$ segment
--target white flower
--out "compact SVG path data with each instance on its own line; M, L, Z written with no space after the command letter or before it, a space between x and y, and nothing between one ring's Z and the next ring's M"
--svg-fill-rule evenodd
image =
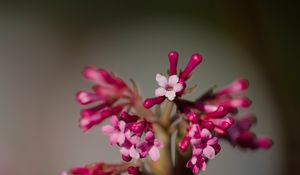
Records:
M158 83L160 87L155 90L155 94L157 97L162 96L164 96L168 98L168 100L172 101L176 97L176 93L182 90L183 89L183 85L180 83L178 83L179 79L180 78L176 75L171 75L168 79L164 76L160 74L156 74L156 80Z

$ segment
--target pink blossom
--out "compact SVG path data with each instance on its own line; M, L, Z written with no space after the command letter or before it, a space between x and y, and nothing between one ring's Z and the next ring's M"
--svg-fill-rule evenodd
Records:
M111 125L106 125L102 127L102 132L105 134L110 136L110 144L115 145L117 143L121 145L125 142L125 131L126 123L123 121L122 120L118 121L117 116L113 116L111 119Z
M160 87L155 90L155 95L158 97L164 96L169 99L168 100L172 101L176 97L176 93L181 91L183 89L183 85L180 83L179 82L179 77L176 75L171 75L168 79L164 76L160 74L157 74L156 76L156 80L158 83Z

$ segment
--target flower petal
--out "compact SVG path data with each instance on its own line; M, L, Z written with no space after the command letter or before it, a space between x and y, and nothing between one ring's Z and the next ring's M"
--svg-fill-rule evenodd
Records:
M123 147L120 148L120 153L125 156L128 156L129 154L129 150L127 148Z
M118 135L117 141L121 146L125 141L125 134L120 132Z
M133 145L129 150L129 154L132 158L139 159L140 157L139 153L138 153L134 147Z
M201 137L207 138L211 138L212 134L211 136L211 132L207 129L206 128L202 129L201 133Z
M118 125L121 132L124 132L125 131L126 123L123 121L119 121Z
M155 91L155 95L156 97L165 96L166 92L167 92L166 89L165 89L161 87L157 88Z
M156 74L156 81L158 82L159 86L163 87L167 87L166 86L168 82L167 83L167 78L164 76L160 74Z
M174 98L176 97L176 95L175 91L167 91L165 95L168 99L169 100L171 101L175 99Z
M160 156L160 154L158 148L156 146L152 146L152 147L149 151L149 155L152 160L155 161L159 160Z
M209 145L213 145L217 143L218 141L217 137L213 137L213 138L207 141L208 146Z
M168 80L168 85L173 87L178 83L179 79L180 78L176 75L173 75L169 77Z
M215 156L215 151L213 147L209 146L208 145L205 149L204 147L203 154L209 159L213 159Z
M178 92L182 90L183 89L183 85L180 83L178 83L173 86L173 91Z
M118 141L119 133L113 133L110 137L110 143L111 145L115 145Z
M108 135L112 134L115 130L116 129L112 126L110 125L106 125L102 127L102 130L103 134Z
M115 115L114 114L111 118L110 122L112 126L117 127L118 125L118 121L119 123L117 116Z

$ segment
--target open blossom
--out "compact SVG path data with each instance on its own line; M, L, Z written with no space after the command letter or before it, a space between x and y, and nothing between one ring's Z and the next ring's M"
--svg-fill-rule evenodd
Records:
M160 87L155 90L155 94L157 97L164 96L169 100L172 101L176 97L176 93L180 92L183 88L183 86L180 82L179 84L179 77L176 75L171 75L168 79L164 76L160 74L157 74L156 76L156 80L158 83Z
M169 58L169 77L168 79L164 76L160 74L156 74L156 80L158 83L160 87L155 90L155 96L157 96L153 98L149 98L144 101L144 107L146 108L150 108L154 105L162 103L165 99L166 98L168 98L168 100L172 101L174 100L176 96L181 96L186 86L186 82L189 78L192 72L202 61L202 56L197 53L193 54L190 59L184 70L177 76L178 53L174 51L171 51L168 56Z

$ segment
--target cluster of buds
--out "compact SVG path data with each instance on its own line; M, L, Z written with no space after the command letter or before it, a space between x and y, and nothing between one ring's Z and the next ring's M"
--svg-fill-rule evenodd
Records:
M219 89L211 88L206 93L191 101L181 98L184 94L193 92L193 88L187 89L187 81L191 76L192 72L202 61L202 56L196 53L192 55L185 68L181 71L177 73L177 65L179 56L177 52L173 51L168 54L169 61L168 78L162 74L156 74L156 80L159 86L154 92L155 97L145 99L142 106L142 101L137 88L133 81L133 88L128 85L121 79L109 72L102 69L88 67L84 69L83 75L87 80L92 81L95 85L92 92L83 91L77 92L77 100L81 105L96 104L94 107L87 108L82 110L79 124L81 129L85 132L89 131L93 127L102 123L105 119L110 118L110 124L102 126L102 133L109 136L110 144L119 148L122 158L125 163L119 164L108 164L100 163L71 169L69 175L118 175L127 171L131 175L152 174L167 172L166 175L179 173L174 170L177 165L167 166L165 168L173 167L173 170L158 171L158 168L150 169L158 165L150 164L147 169L145 165L150 162L145 158L149 157L152 162L162 161L158 164L164 165L171 164L172 155L169 148L170 144L176 144L180 154L187 161L185 166L190 170L188 174L195 174L206 169L207 162L215 157L221 151L220 139L228 141L234 146L238 146L247 149L269 149L273 144L272 140L266 137L256 136L250 129L257 119L252 115L245 115L239 118L237 114L241 108L247 108L251 105L251 101L247 97L238 95L248 89L249 85L248 81L244 79L239 79L224 87ZM178 131L176 141L172 143L171 135L174 131ZM160 111L163 101L167 101L164 111ZM174 105L176 108L176 113L172 115L172 109ZM152 106L157 106L155 113L151 110ZM162 138L165 140L160 140L156 138ZM164 142L169 144L164 146ZM164 154L159 153L163 150Z
M126 106L130 106L134 99L133 92L123 80L117 77L105 70L91 67L84 68L82 75L88 80L96 84L93 87L93 92L85 91L79 91L76 96L78 102L83 105L95 104L98 104L90 108L83 109L81 112L81 116L79 124L81 129L85 132L89 131L92 127L101 123L105 119L112 116L112 115L116 115L120 113ZM122 99L124 103L119 103Z

